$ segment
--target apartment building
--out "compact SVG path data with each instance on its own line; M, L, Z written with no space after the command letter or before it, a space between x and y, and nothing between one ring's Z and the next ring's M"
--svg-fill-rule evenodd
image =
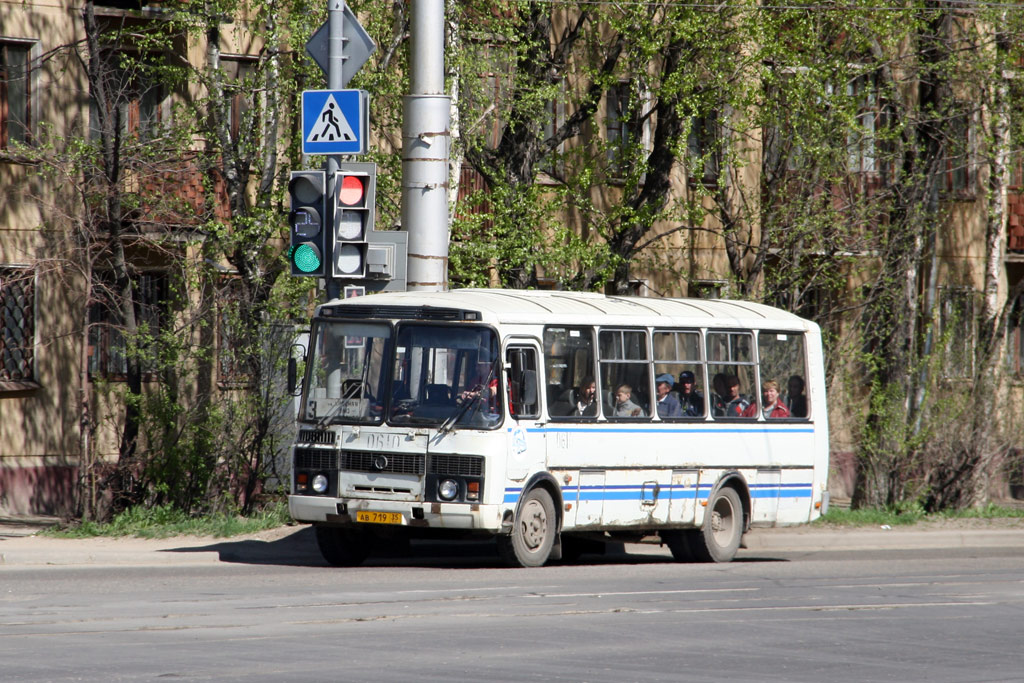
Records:
M85 7L76 3L0 0L0 435L0 513L74 514L84 472L95 475L118 456L125 426L120 387L130 381L120 318L103 296L118 280L112 264L72 258L78 245L69 237L87 212L81 198L82 169L76 167L64 178L37 157L57 158L68 141L103 137L103 111L116 116L104 130L136 139L171 118L178 104L202 97L204 86L194 84L171 91L131 70L142 44L130 37L166 17L164 3L109 0L94 3L95 20L131 59L119 60L108 50L110 72L125 71L102 107L90 82ZM677 114L675 143L681 153L663 174L671 203L687 209L663 218L621 252L628 269L617 274L619 288L640 295L712 297L755 296L817 319L835 335L837 354L849 354L864 299L860 295L878 282L884 259L876 236L894 215L857 215L853 207L893 185L892 138L886 138L896 105L886 102L872 72L821 89L856 103L856 133L844 134L840 154L843 173L814 188L787 183L805 163L798 145L783 144L801 124L787 131L735 106L716 106L713 91L699 107L657 110L658 100L622 62L605 80L613 84L589 102L583 68L567 61L560 93L535 106L532 121L555 153L538 161L534 182L552 190L569 185L581 149L592 148L605 163L584 202L565 206L557 221L585 243L608 243L621 235L599 222L633 200L631 182L645 183L651 174L633 176L616 151L629 145L648 157L665 145L661 125ZM988 218L1003 196L993 197L991 160L981 147L991 111L975 92L969 106L948 115L940 169L932 169L936 193L921 200L940 221L910 258L915 273L911 287L935 345L947 349L939 375L950 389L970 379L984 292L994 283L995 308L1007 310L1006 341L998 366L1006 408L1019 404L1024 390L1024 299L1013 301L1024 278L1024 184L1017 155L1005 191L1005 219L993 234ZM228 275L238 272L232 263L205 255L196 230L202 219L226 219L233 210L224 175L201 172L189 157L127 168L129 193L145 199L125 213L132 227L119 237L131 268L138 320L152 331L169 321L176 294L166 249L174 234L193 261L213 260ZM843 357L852 369L835 373L833 431L834 497L852 496L857 474L856 456L865 389L850 385L854 354ZM491 152L499 149L511 118L503 100L515 62L494 49L483 95L462 97L464 135L474 126ZM216 58L229 81L253 71L261 50L240 16L216 36ZM198 345L217 349L202 381L226 391L247 387L220 328L189 327ZM197 67L211 63L210 34L192 33L173 43L178 62ZM595 281L540 267L516 283L543 287L595 287ZM471 154L460 161L460 200L491 189ZM795 223L788 210L826 216L782 247L764 236ZM226 91L228 128L242 126L246 98ZM833 211L860 231L820 240ZM787 277L798 269L823 270L832 261L843 262L828 279ZM500 259L489 261L491 284L510 284ZM553 23L563 33L574 9L554 8ZM783 63L776 70L780 80L803 70ZM575 135L555 139L562 124L575 124ZM594 110L582 124L573 118L583 105ZM990 494L1005 498L1018 489L1001 485ZM488 237L495 224L488 218L475 238ZM1008 485L1021 473L1010 457ZM760 59L758 78L772 72Z

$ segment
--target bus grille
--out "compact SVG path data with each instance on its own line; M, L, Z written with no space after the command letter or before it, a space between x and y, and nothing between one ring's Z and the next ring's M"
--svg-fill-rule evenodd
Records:
M443 455L431 454L430 459L430 470L431 474L454 476L483 476L484 457L479 456L451 455Z
M328 430L313 430L303 429L299 431L297 441L301 443L309 443L331 445L335 443L336 436L335 432Z
M425 472L425 458L424 454L344 451L341 456L341 464L340 469L349 471L368 472L385 472L389 473L423 475Z
M295 448L295 453L294 460L296 469L337 470L338 466L337 453L332 450L305 448Z

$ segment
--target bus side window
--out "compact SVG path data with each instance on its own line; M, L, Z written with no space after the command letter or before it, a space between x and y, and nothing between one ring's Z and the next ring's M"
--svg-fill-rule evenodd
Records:
M506 354L506 361L508 368L509 403L511 414L515 419L530 418L537 418L540 414L540 402L538 390L538 371L536 350L530 347L508 347Z
M779 395L777 400L785 408L775 414L788 418L805 419L810 415L806 384L807 373L804 334L788 332L760 331L758 336L759 373L762 385L766 382L773 381Z
M548 415L553 418L563 420L591 421L597 418L600 390L595 381L595 356L593 342L593 329L586 327L547 327L544 331L543 345L545 372L545 390L548 400Z
M657 401L656 408L661 419L703 418L706 414L706 395L704 366L701 356L700 335L698 331L674 330L655 330L653 335L654 371L656 379L670 374L672 381L669 385L671 397L667 398L667 403L662 404L660 395L656 396ZM656 381L656 393L658 388Z
M717 419L757 419L757 407L760 403L756 375L752 333L747 331L709 331L706 336L706 352L708 373L711 378L711 403L713 416Z
M604 399L603 406L605 417L614 418L651 418L651 388L650 365L648 361L647 333L643 330L601 330L599 337L600 365L601 374L600 385Z

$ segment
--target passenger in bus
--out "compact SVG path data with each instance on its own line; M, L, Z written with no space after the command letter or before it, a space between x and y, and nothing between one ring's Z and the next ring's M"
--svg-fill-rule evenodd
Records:
M478 363L477 375L467 383L466 388L459 394L460 402L475 399L483 394L487 398L486 405L487 412L495 415L498 411L499 402L498 397L498 380L493 367L490 363ZM483 390L486 385L487 391Z
M790 417L790 413L786 406L779 399L780 394L778 382L771 380L767 380L762 383L762 408L765 419L773 419ZM756 402L751 404L743 411L743 417L757 417L758 406Z
M735 375L726 375L723 384L726 392L723 397L725 403L724 408L723 416L728 417L743 417L746 410L750 404L740 393L740 383L739 378Z
M679 376L679 381L676 386L681 406L682 414L687 417L700 417L704 415L704 398L702 394L694 388L695 382L695 376L693 372L689 371L682 371Z
M682 416L682 409L679 399L672 392L673 379L672 375L666 373L657 376L656 381L657 404L656 405L658 416L662 418L674 418Z
M597 399L596 380L592 377L585 377L581 383L577 393L578 397L572 415L577 416L596 416L598 408Z
M726 381L727 375L724 373L716 373L712 380L712 396L711 394L713 415L719 417L726 415L726 409L728 390L726 386Z
M805 389L805 383L802 376L794 375L789 378L787 385L787 405L791 416L796 417L806 417L808 413L807 408L807 399L804 393Z
M632 387L627 384L622 384L616 389L615 394L616 403L614 408L613 417L645 417L643 411L637 404L632 401Z

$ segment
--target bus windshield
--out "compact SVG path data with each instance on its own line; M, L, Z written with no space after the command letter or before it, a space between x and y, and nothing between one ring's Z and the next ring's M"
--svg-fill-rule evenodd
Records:
M492 330L484 327L401 324L396 335L389 422L396 424L418 424L464 426L479 428L494 428L501 422L501 393L499 389L500 368L497 337Z
M388 343L392 336L392 329L388 324L347 322L318 322L313 329L309 379L303 402L302 419L328 424L334 422L352 422L364 424L380 423L383 418L385 390L388 366Z
M501 393L498 389L500 372L497 336L490 328L406 323L399 325L397 335L389 324L339 321L320 321L313 330L310 376L303 402L303 419L323 423L380 424L387 415L389 423L461 427L492 428L501 422ZM391 378L390 395L388 389L389 374Z

